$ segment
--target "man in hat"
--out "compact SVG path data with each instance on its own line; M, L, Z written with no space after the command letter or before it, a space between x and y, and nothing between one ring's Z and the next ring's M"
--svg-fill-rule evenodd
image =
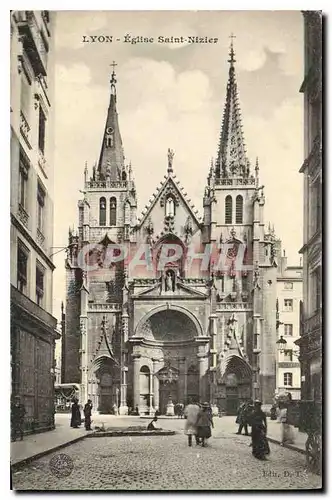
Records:
M91 431L91 421L92 407L93 407L91 399L88 399L88 400L84 407L84 416L85 420L84 421L85 425L85 429L88 431Z

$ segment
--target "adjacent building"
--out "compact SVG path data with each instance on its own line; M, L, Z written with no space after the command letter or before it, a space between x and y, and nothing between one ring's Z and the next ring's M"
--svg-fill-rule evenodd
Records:
M63 384L79 384L81 402L92 399L94 407L102 412L118 411L125 415L131 407L143 413L166 412L168 405L191 400L210 401L228 414L235 414L240 402L260 397L265 405L272 404L276 385L276 340L277 259L275 235L266 233L264 221L264 186L260 184L258 159L252 166L246 153L235 70L235 53L231 45L229 61L229 72L223 118L216 158L207 169L207 181L202 201L203 213L201 217L174 172L174 153L170 148L165 156L165 175L147 203L141 217L137 219L137 195L132 166L125 161L117 110L120 103L114 70L111 79L110 97L99 159L89 174L87 165L84 170L84 198L78 202L78 228L70 230L66 263L67 289L63 346Z
M305 71L304 80L300 90L304 96L304 152L305 160L300 170L303 175L304 191L304 221L303 246L300 251L303 256L303 304L301 314L301 337L298 343L301 351L301 364L302 398L308 400L321 400L322 394L321 384L322 378L322 13L318 11L308 11L303 13L304 17L305 65Z
M54 14L47 11L11 11L11 93L10 106L11 128L11 192L10 196L11 240L10 278L11 282L11 362L12 396L19 395L26 409L25 432L50 429L54 427L54 357L55 341L59 336L56 330L56 320L52 315L52 275L54 268L51 256L53 247L53 109L53 56Z
M279 259L277 282L277 329L279 345L277 356L276 385L276 395L290 393L293 400L301 399L301 374L299 357L299 349L295 342L300 338L300 308L303 295L303 274L302 265L296 266L287 266L287 258L284 251L282 256Z

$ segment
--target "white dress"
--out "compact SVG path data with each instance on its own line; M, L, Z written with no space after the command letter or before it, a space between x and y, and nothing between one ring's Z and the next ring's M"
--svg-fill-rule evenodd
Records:
M184 412L184 416L186 417L184 430L185 434L190 435L196 435L197 433L197 419L200 409L198 405L190 404L185 408Z

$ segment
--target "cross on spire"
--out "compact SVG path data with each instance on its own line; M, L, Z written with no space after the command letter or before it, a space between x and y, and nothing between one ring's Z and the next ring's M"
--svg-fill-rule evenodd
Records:
M236 37L232 32L231 35L229 37L231 40L230 51L229 56L230 54L230 59L228 61L232 66L235 61L236 63L235 57L234 59L235 54L233 44L233 39L237 38Z
M116 64L114 60L113 62L109 65L113 67L113 71L111 77L111 82L110 82L113 87L117 82L116 80L115 67L117 66L117 62Z

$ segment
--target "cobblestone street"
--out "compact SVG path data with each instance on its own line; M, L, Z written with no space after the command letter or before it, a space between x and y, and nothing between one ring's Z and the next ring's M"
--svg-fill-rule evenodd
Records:
M250 438L236 435L224 430L217 424L212 437L207 448L195 447L189 448L182 431L183 421L160 422L163 427L172 428L180 432L174 436L95 438L86 439L33 462L13 474L13 488L19 490L171 490L205 489L209 490L284 489L309 489L321 487L321 478L305 472L305 457L297 452L283 448L275 444L270 444L271 452L269 459L264 462L258 461L251 455ZM60 453L65 453L72 458L74 465L73 471L68 477L58 478L50 472L50 459Z

